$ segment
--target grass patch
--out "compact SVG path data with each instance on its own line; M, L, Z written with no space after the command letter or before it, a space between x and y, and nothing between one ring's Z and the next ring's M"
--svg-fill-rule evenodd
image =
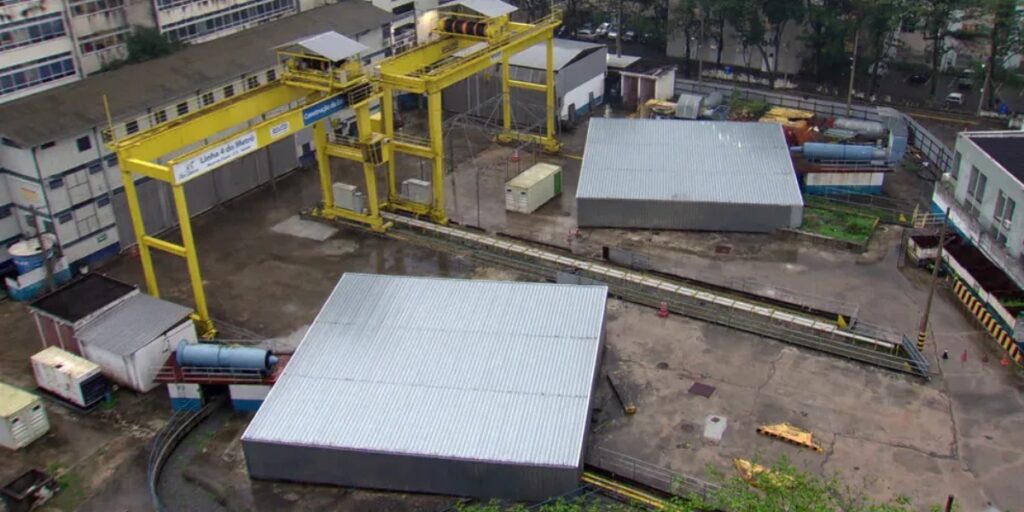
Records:
M52 464L46 467L47 472L52 475L59 475L56 479L60 487L59 492L48 502L47 506L51 508L66 511L76 510L86 498L86 490L81 476L73 470L67 470L62 473L63 467L56 464Z
M880 207L868 205L858 205L834 201L829 199L825 196L807 195L804 198L805 206L817 209L829 210L841 213L877 218L882 222L896 224L905 224L909 222L913 213L904 213L904 219L900 219L900 212Z
M812 207L805 207L801 229L807 232L835 239L863 245L867 242L879 220L877 216Z

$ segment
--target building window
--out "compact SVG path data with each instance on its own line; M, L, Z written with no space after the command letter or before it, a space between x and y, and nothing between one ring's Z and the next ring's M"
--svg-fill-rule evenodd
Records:
M58 178L53 180L49 181L48 185L51 190L53 190L61 188L64 186L64 182L62 178Z
M66 35L65 27L60 13L54 13L44 16L34 17L24 20L11 23L5 23L0 32L0 52L37 43Z
M977 168L972 166L968 182L967 195L979 204L983 201L985 189L987 184L987 177L978 170Z
M214 33L235 29L267 20L296 11L296 0L252 0L247 2L237 4L226 9L216 11L205 16L188 18L178 22L168 24L162 28L169 38L176 41L188 41L207 36Z
M276 70L272 69L271 69L266 72L266 78L267 82L271 82L275 80L276 80Z
M76 142L77 148L79 152L83 152L91 149L91 140L89 136L84 136L77 139Z
M120 32L114 33L103 34L82 42L80 47L83 54L89 54L124 44L126 42L129 32L127 29Z
M257 76L251 76L247 78L247 89L251 90L257 88L259 85L259 80Z
M105 157L105 161L108 168L110 168L114 167L118 165L118 158L116 154L110 154Z
M953 165L951 171L951 175L954 180L957 180L959 177L959 173L961 162L962 155L959 151L955 151L954 160Z
M126 123L125 126L126 133L130 135L139 132L139 127L137 119Z
M182 102L177 105L176 110L178 116L183 116L189 113L189 107L187 102Z
M12 214L12 207L10 206L3 206L5 207L0 207L0 219L9 218Z
M102 164L98 160L88 166L88 170L89 174L96 174L102 172L103 168Z
M159 124L163 123L167 121L167 115L165 110L159 110L153 114L154 124Z
M214 103L214 92L207 92L202 95L201 99L203 107L208 106Z
M1009 229L1012 222L1015 211L1015 201L1007 196L1001 191L998 191L994 214L994 219L1002 225L1003 229Z
M232 84L225 86L223 89L223 93L225 98L229 98L233 96L234 94L234 89L233 84Z
M70 9L73 16L82 16L99 12L106 11L118 8L123 5L123 0L84 0L86 1L70 2Z
M1 137L0 140L2 140L2 144L5 146L12 147L12 148L21 149L21 148L17 143L10 139L5 137Z
M55 141L49 141L40 145L40 149L45 150L45 149L49 149L55 146Z
M72 57L70 53L65 53L25 62L16 65L0 69L0 96L13 92L37 86L37 85L57 80L77 74Z

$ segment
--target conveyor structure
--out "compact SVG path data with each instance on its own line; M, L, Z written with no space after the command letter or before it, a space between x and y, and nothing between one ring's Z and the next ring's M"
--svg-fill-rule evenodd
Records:
M859 322L851 328L783 308L729 295L719 290L708 290L684 283L533 246L524 243L450 226L444 226L418 219L387 213L383 216L397 227L395 235L408 237L443 250L469 250L473 256L550 279L560 272L572 273L608 284L612 294L631 301L655 307L663 303L674 312L691 317L896 371L929 378L929 364L905 336Z

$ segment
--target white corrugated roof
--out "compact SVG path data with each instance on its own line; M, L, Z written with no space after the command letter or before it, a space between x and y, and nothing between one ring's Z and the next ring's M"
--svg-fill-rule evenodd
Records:
M573 467L579 464L599 351L607 289L603 287L344 274L243 436L242 440L388 453L413 454L443 458Z
M590 122L576 199L625 199L682 202L700 202L775 205L803 205L802 197L781 125L763 123L593 118Z
M301 38L276 46L275 49L287 48L297 46L335 62L352 56L368 50L366 46L335 31L328 31L316 35Z
M585 42L563 39L554 39L553 57L555 70L560 70L583 53L592 50L602 48L603 44ZM547 55L546 50L546 42L541 42L509 57L510 64L515 66L546 70Z
M84 344L98 347L118 355L130 355L179 324L191 314L191 309L141 293L136 295L87 324L78 334L79 340ZM177 344L177 340L172 340L172 346Z

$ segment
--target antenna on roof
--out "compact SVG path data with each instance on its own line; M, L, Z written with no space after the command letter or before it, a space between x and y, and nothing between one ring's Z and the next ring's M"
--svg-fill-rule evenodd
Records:
M111 144L115 142L114 135L114 129L112 121L112 116L110 111L108 99L105 93L102 97L104 109L108 124L108 133L109 141Z

